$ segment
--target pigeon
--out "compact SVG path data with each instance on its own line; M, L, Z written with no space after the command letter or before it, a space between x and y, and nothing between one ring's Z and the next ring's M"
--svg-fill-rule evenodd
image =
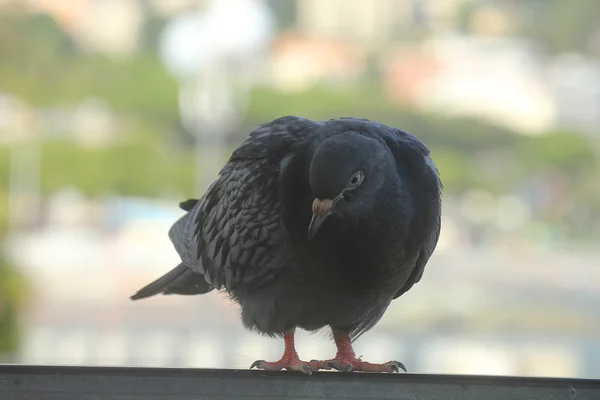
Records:
M371 363L356 357L353 347L354 341L377 324L390 304L420 281L440 237L442 182L429 150L420 140L411 134L368 119L347 117L318 121L296 116L284 116L259 126L235 149L215 180L200 199L190 199L179 205L186 212L170 229L169 236L181 260L177 267L138 291L131 299L136 300L160 294L197 295L217 290L225 293L240 306L242 324L246 329L284 340L284 353L278 361L256 360L251 367L266 370L291 370L309 374L321 370L376 372L398 372L406 369L401 362ZM333 359L304 361L299 358L294 341L296 328L312 332L329 327L338 352Z

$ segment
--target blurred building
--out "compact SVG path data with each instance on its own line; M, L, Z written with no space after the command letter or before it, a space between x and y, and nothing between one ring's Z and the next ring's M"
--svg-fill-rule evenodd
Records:
M554 95L543 78L543 69L527 42L506 38L498 38L454 36L435 36L417 45L399 50L388 63L388 91L393 97L423 110L454 116L479 117L522 133L548 132L557 123L557 108Z
M548 64L545 76L556 98L558 111L558 123L562 128L570 131L575 130L583 131L594 137L594 141L600 140L600 97L600 60L587 57L582 54L565 54L557 57Z
M366 66L366 54L362 48L350 42L334 39L315 38L293 33L279 35L274 42L271 58L271 79L269 84L273 87L283 91L303 91L321 84L351 84L357 82L365 72Z
M473 0L412 0L408 1L382 0L375 2L359 0L332 0L328 1L312 0L297 0L297 27L301 32L314 36L342 38L363 43L372 46L376 46L388 43L393 39L401 39L410 27L421 26L436 30L456 29L461 7Z
M376 2L368 2L360 0L332 0L328 1L314 0L297 0L297 28L302 32L314 37L325 37L361 41L371 43L391 39L397 31L398 26L409 23L412 19L413 2L399 2L395 0L380 0Z

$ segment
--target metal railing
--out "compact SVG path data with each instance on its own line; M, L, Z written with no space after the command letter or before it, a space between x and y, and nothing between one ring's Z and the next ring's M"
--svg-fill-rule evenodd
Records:
M257 400L300 399L304 400L323 399L437 399L488 400L505 399L600 400L600 380L453 375L377 374L324 372L306 376L298 373L239 370L171 369L115 367L68 367L13 365L0 365L0 399L5 400L126 400L203 400L248 399Z

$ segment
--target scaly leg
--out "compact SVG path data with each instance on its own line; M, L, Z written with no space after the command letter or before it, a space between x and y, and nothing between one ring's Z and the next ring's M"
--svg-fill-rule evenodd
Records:
M280 360L273 362L269 362L262 360L257 360L251 365L250 369L255 368L272 371L277 371L283 369L303 372L304 373L310 375L312 374L313 370L312 366L308 363L300 360L295 348L294 335L295 331L291 330L284 335L284 339L285 347L284 352ZM318 369L314 369L315 372Z

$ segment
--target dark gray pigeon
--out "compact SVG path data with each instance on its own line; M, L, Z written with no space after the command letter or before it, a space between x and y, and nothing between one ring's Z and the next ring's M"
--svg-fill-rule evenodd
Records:
M342 371L397 372L405 367L397 361L375 364L356 359L352 346L353 340L376 325L392 301L406 292L421 279L425 267L436 246L440 231L442 185L436 168L425 145L411 134L365 119L343 118L320 122L294 116L286 116L260 126L235 150L215 181L200 200L192 199L179 204L187 213L172 226L169 235L181 259L179 266L140 290L131 299L140 299L161 293L188 295L207 293L214 289L226 291L241 307L242 324L247 328L271 336L284 337L286 347L282 358L275 362L257 361L251 366L267 370L289 369L307 373L332 368ZM294 345L295 328L313 331L331 326L338 353L331 361L300 361Z

